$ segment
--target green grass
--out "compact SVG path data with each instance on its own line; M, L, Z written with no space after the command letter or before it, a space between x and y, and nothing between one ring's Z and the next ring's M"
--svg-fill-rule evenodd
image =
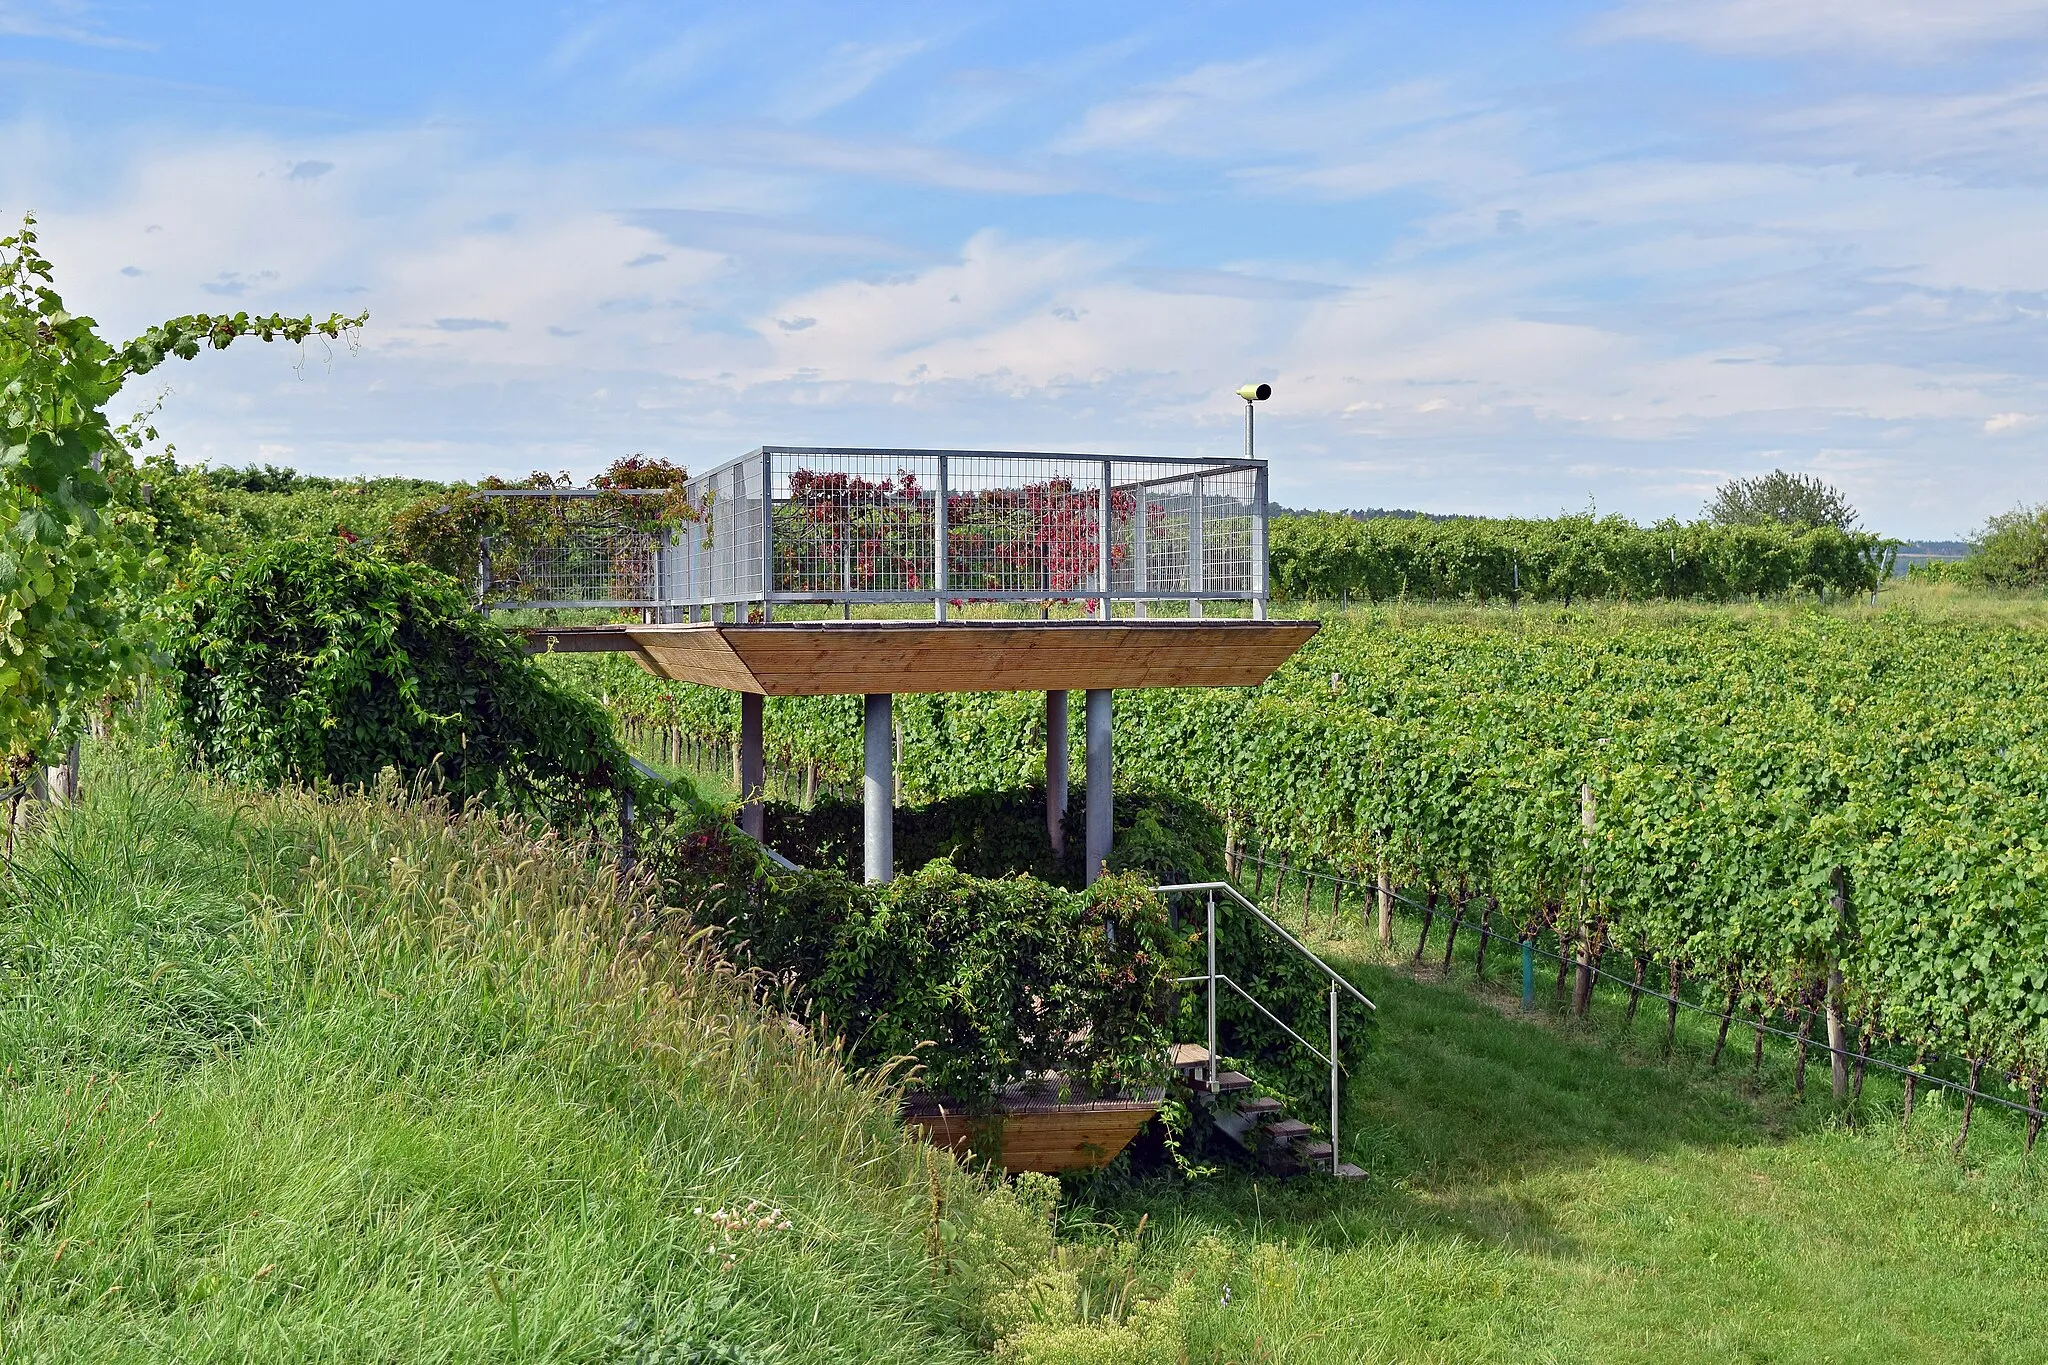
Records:
M649 929L649 907L579 849L384 793L333 799L220 790L148 753L95 751L85 807L28 834L0 908L0 1358L11 1360L966 1360L1006 1332L1018 1361L2035 1360L2048 1329L2040 1272L2048 1203L2011 1116L1979 1108L1964 1161L1950 1156L1959 1105L1930 1097L1902 1130L1896 1083L1873 1076L1858 1107L1838 1113L1817 1065L1804 1103L1791 1096L1787 1048L1774 1042L1756 1075L1739 1026L1718 1071L1706 1066L1714 1021L1688 1014L1668 1059L1654 1002L1626 1029L1619 990L1604 988L1586 1024L1559 1018L1542 974L1536 1017L1516 1009L1516 963L1496 947L1486 987L1474 987L1469 933L1450 973L1409 967L1413 918L1390 955L1356 930L1317 936L1382 1005L1375 1060L1347 1089L1345 1153L1374 1173L1364 1187L1227 1175L1204 1182L1082 1185L1058 1249L1030 1198L990 1188L901 1136L882 1093L769 1015L700 942ZM792 1224L723 1237L706 1213L755 1199Z
M0 909L0 1356L8 1360L383 1360L939 1361L972 1358L1007 1324L999 1295L1029 1275L1055 1277L1037 1315L1072 1335L1072 1294L1058 1277L1042 1208L977 1180L899 1132L885 1095L773 1015L694 937L650 929L653 906L578 848L386 793L331 799L224 791L155 759L101 749L91 755L87 804L28 834ZM772 1224L722 1233L713 1213L752 1208Z
M1587 1023L1569 1024L1550 1005L1550 978L1539 973L1539 1015L1519 1015L1519 957L1492 949L1487 990L1472 987L1472 935L1466 935L1448 983L1440 975L1441 918L1426 968L1354 934L1321 941L1381 1005L1375 1061L1347 1092L1345 1152L1374 1175L1365 1187L1228 1178L1189 1190L1154 1185L1097 1193L1096 1217L1128 1231L1145 1218L1145 1265L1154 1276L1196 1265L1215 1291L1182 1311L1190 1359L1208 1361L1851 1361L2040 1359L2048 1325L2039 1258L2048 1241L2048 1193L2022 1156L2018 1121L1980 1105L1964 1163L1950 1157L1960 1103L1923 1097L1910 1130L1899 1128L1900 1087L1873 1076L1855 1109L1835 1111L1824 1063L1809 1070L1809 1098L1792 1097L1788 1045L1772 1043L1761 1074L1749 1073L1749 1035L1738 1027L1719 1071L1707 1067L1715 1021L1688 1015L1673 1057L1662 1055L1662 1009L1646 1003L1632 1029L1623 1027L1624 989L1604 988ZM1399 942L1412 949L1417 923L1408 920Z

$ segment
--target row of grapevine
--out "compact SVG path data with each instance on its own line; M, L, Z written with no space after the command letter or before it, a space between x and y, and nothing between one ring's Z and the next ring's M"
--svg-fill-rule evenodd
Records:
M1381 601L1407 599L1562 601L1612 598L1730 600L1808 594L1822 597L1874 592L1891 570L1896 545L1873 533L1780 525L1736 526L1668 521L1644 528L1622 517L1565 516L1549 519L1368 519L1323 513L1274 518L1270 532L1271 580L1277 593L1295 599Z
M1841 969L1850 1014L1910 1048L1982 1059L2037 1080L2048 1067L2048 637L1898 614L1859 620L1813 615L1655 623L1613 616L1395 625L1334 621L1264 688L1119 693L1115 723L1119 780L1159 783L1209 802L1242 841L1370 878L1383 866L1404 885L1498 895L1503 917L1677 964L1751 1007L1816 1006L1831 969ZM907 795L939 796L1042 778L1041 698L1010 695L899 698ZM732 732L738 709L728 694L656 681L619 659L562 659L623 713L696 731ZM846 781L859 771L857 698L771 700L766 734L774 758ZM1833 896L1841 868L1848 910Z

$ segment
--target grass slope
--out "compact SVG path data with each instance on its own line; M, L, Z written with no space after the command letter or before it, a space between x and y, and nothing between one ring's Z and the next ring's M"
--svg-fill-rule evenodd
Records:
M382 793L334 800L224 792L161 763L100 752L89 770L89 803L28 840L0 907L0 1356L8 1360L337 1360L940 1361L973 1358L996 1332L994 1297L1050 1264L1045 1211L973 1180L900 1133L881 1094L763 1009L698 941L644 931L646 909L576 848Z
M1230 1250L1220 1290L1182 1313L1189 1359L1203 1361L1997 1361L2042 1359L2048 1332L2039 1256L2048 1242L2048 1204L2039 1175L2020 1156L2020 1124L1980 1106L1964 1164L1950 1157L1960 1103L1923 1096L1911 1129L1900 1131L1898 1086L1872 1077L1859 1107L1838 1115L1828 1097L1825 1063L1809 1070L1810 1098L1792 1098L1788 1048L1773 1044L1761 1074L1751 1075L1748 1031L1737 1028L1719 1071L1708 1069L1714 1022L1687 1016L1674 1057L1662 1056L1662 1009L1646 1003L1632 1029L1623 1028L1624 990L1604 989L1588 1024L1566 1025L1549 1006L1549 978L1539 975L1539 1015L1518 1015L1518 964L1492 950L1489 988L1474 990L1469 933L1445 982L1434 951L1420 971L1357 935L1322 941L1382 1007L1373 1069L1348 1091L1346 1152L1374 1173L1367 1187L1225 1179L1191 1190L1156 1187L1097 1193L1099 1218L1128 1229L1144 1216L1150 1271L1214 1263L1216 1238Z

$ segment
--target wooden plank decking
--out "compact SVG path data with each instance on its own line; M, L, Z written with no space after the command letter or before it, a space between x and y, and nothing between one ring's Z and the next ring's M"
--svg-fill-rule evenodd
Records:
M1317 622L1214 620L1091 622L815 622L748 624L621 625L527 630L528 648L535 652L629 652L657 676L771 696L1072 690L1255 685L1265 680L1320 628Z

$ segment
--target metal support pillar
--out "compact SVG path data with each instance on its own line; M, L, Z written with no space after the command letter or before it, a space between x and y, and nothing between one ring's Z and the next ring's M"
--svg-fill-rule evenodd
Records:
M1086 882L1091 885L1100 875L1112 849L1112 692L1107 689L1089 689L1085 695L1086 802Z
M888 694L868 694L864 700L864 870L867 883L881 883L893 880L893 752L892 697Z
M1063 690L1046 692L1046 821L1050 847L1056 857L1063 856L1065 849L1064 823L1069 803L1069 714L1068 693Z
M742 692L740 696L741 711L739 773L742 805L741 828L757 841L765 839L765 769L763 751L763 724L764 698L761 694Z

